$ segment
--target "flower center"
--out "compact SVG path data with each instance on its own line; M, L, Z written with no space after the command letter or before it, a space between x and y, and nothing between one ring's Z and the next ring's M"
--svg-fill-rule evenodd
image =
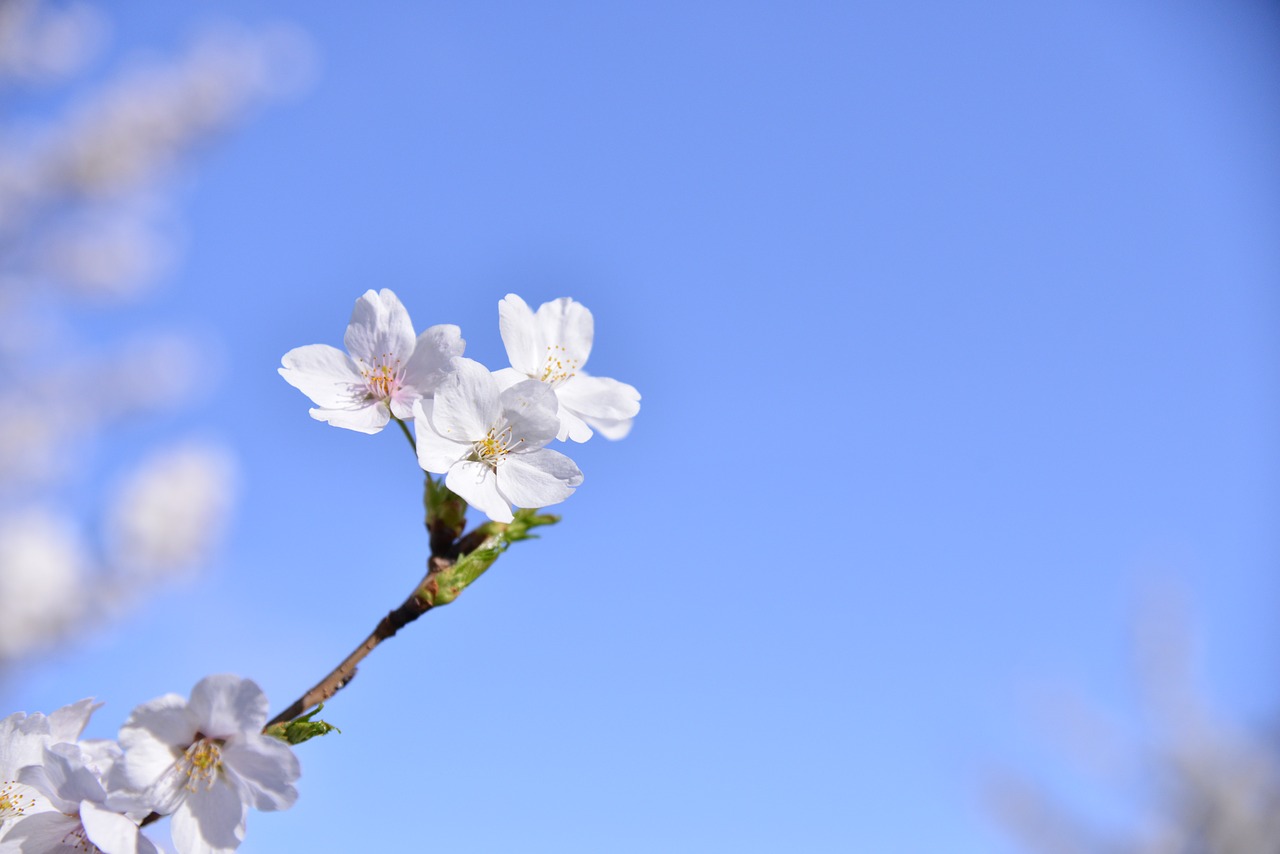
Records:
M24 795L16 788L17 784L11 781L5 781L0 788L0 825L7 819L22 816L26 809L34 806L34 799Z
M541 375L535 378L554 386L564 382L573 377L579 366L578 361L569 357L566 348L560 345L548 345Z
M479 461L487 463L490 467L496 469L499 463L520 444L526 440L514 438L512 427L508 424L491 427L485 437L473 444L474 458Z
M401 362L391 354L381 354L372 365L365 363L362 358L359 362L362 376L365 382L368 397L378 400L385 400L391 398L399 389L401 382Z
M187 748L180 765L188 778L184 788L189 792L195 792L198 786L203 783L205 789L211 788L218 772L221 768L221 742L208 738L201 738Z

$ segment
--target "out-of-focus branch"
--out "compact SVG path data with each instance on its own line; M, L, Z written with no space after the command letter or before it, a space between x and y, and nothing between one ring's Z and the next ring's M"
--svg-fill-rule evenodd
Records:
M1043 781L1036 782L1024 774L1000 774L987 791L997 817L1029 851L1047 854L1093 854L1098 851L1119 854L1280 854L1280 745L1273 735L1229 726L1214 718L1194 686L1190 664L1192 634L1187 616L1167 596L1147 602L1138 624L1138 686L1151 720L1155 747L1129 750L1136 756L1123 765L1142 769L1140 798L1128 799L1119 780L1099 780L1113 804L1132 800L1131 811L1136 818L1129 827L1104 831L1080 809L1074 810Z

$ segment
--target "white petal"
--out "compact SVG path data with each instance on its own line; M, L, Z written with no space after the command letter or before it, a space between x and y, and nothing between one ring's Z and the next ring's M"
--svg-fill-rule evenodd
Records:
M222 750L222 760L241 780L253 800L252 805L259 810L268 811L285 809L293 805L297 798L297 792L292 783L299 778L300 770L298 760L289 745L270 737L250 733L228 742Z
M513 368L504 368L492 372L493 376L498 383L499 389L504 391L509 388L520 382L530 379L530 377Z
M611 440L617 440L627 437L634 423L634 419L614 419L583 418L584 421L607 438Z
M31 764L38 764L41 760L44 747L50 741L48 719L41 715L27 715L23 713L14 713L0 721L0 779L12 779L21 767Z
M524 300L515 294L508 294L499 304L500 332L509 360L513 368L526 377L537 375L541 370L545 342L540 340L533 312Z
M77 851L70 845L63 845L61 840L81 826L78 818L54 811L30 815L18 819L9 829L0 845L0 854L31 854L35 852L54 854L84 854Z
M228 854L236 849L244 837L245 807L238 794L227 784L219 782L207 789L200 785L187 799L171 820L172 837L179 854Z
M580 369L586 362L591 350L593 341L593 317L587 308L569 298L560 298L540 306L536 314L536 320L540 337L545 347L563 348L563 356L573 361L576 369ZM546 354L542 352L539 356L539 368L543 366Z
M64 813L74 812L75 802L59 796L58 791L65 783L65 776L57 769L51 769L41 765L30 765L21 769L16 776L16 782L32 791L40 793L50 804L52 808Z
M521 451L531 451L542 447L555 438L559 428L557 413L558 403L555 393L549 385L533 380L525 380L501 392L501 398L504 418L512 430L512 438L519 443L516 447Z
M115 764L123 758L123 752L119 745L116 741L107 739L88 739L75 742L81 749L84 762L96 771L103 779L107 779Z
M432 425L431 418L434 407L434 400L421 400L414 405L414 427L416 450L420 465L425 471L441 474L446 473L453 464L471 453L472 446L471 442L458 442L440 436Z
M609 378L578 374L556 388L557 395L562 404L583 418L592 419L616 420L634 418L639 412L640 395L636 389L628 384Z
M332 425L368 434L377 434L390 422L390 410L385 401L370 400L357 408L341 409L330 409L314 408L308 411L314 419L326 422Z
M78 740L92 713L103 705L87 698L56 710L48 716L50 738L55 742L74 742Z
M590 439L593 434L591 429L586 422L570 411L562 402L557 411L560 422L560 427L556 438L562 441L570 440L579 443L583 443Z
M431 396L452 370L452 358L462 356L465 346L458 326L450 324L441 324L430 327L418 336L412 356L405 367L403 380L421 396Z
M498 492L496 476L491 468L486 464L473 461L463 461L456 464L450 468L446 476L446 486L470 505L484 513L492 520L498 522L511 522L514 517L507 502Z
M215 674L204 678L193 688L189 704L190 713L205 736L216 738L223 738L242 733L259 731L265 724L269 715L269 705L265 694L255 682L230 674Z
M114 770L122 773L125 787L139 790L147 788L169 768L193 740L198 727L187 711L185 699L175 694L169 694L135 708L119 733L119 741L126 754Z
M357 360L374 363L387 356L407 359L411 356L415 342L413 327L407 311L396 295L390 289L383 289L379 292L368 291L356 301L344 341L349 353Z
M403 421L409 421L413 419L413 405L422 398L414 390L407 388L402 388L393 397L386 401L391 415Z
M80 818L89 839L106 854L138 854L140 847L140 834L138 825L122 815L96 805L88 800L81 802L79 809Z
M187 714L187 702L185 698L171 693L135 707L120 732L119 739L122 747L128 752L139 740L157 739L168 745L186 747L194 738L196 722Z
M474 441L484 438L500 414L500 401L497 383L487 368L473 360L460 357L454 360L454 372L436 391L431 417L433 426L443 437L457 441Z
M346 353L328 345L314 344L293 349L282 357L282 367L277 370L286 382L303 392L319 407L340 409L349 407L364 398L366 385L356 365Z
M28 766L20 771L18 780L43 792L62 812L72 812L65 804L73 805L81 800L102 801L105 797L103 786L93 771L85 766L83 754L76 744L62 743L45 748L42 766Z
M513 454L503 461L497 471L497 486L502 495L518 507L529 508L544 507L564 501L583 480L582 473L571 459L548 448L525 454Z
M176 760L169 764L142 794L141 800L150 810L162 815L170 815L179 811L190 793L188 787L189 779L187 775L189 768L178 764Z

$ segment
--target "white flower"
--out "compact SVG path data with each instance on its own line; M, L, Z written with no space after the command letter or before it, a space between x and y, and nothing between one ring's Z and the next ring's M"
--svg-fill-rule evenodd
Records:
M141 834L137 823L107 805L108 795L90 756L74 743L59 743L44 749L41 764L27 766L19 773L22 782L39 790L50 801L48 810L26 816L14 824L0 844L0 854L85 854L90 851L105 854L156 854L155 846Z
M77 741L96 705L92 700L86 699L55 711L51 715L15 713L0 721L0 839L6 838L15 821L23 816L53 809L48 798L19 779L23 767L40 764L43 760L45 748L53 744Z
M260 733L268 717L268 701L256 683L229 674L207 676L193 688L189 702L172 693L137 707L119 733L125 757L115 766L127 787L144 792L144 800L159 814L172 814L172 835L179 854L214 854L236 850L244 836L246 805L267 811L289 808L298 795L292 784L299 776L299 765L289 745Z
M509 505L536 509L565 500L582 481L582 473L570 458L545 447L557 434L556 402L551 388L543 383L523 381L501 392L496 378L482 365L470 359L455 359L456 371L437 391L433 400L421 400L415 407L416 446L420 465L428 472L446 474L445 486L497 522L510 522L514 518Z
M512 368L495 372L504 388L524 379L534 379L550 385L556 392L560 425L556 438L584 442L591 437L593 427L609 439L620 439L630 431L633 418L638 414L640 395L633 386L612 379L590 376L583 369L593 344L593 318L589 310L569 298L561 298L541 305L535 314L519 296L510 293L499 303L500 331Z
M414 401L431 395L447 374L451 357L462 355L465 345L457 326L444 324L430 327L415 339L412 323L404 306L391 290L368 291L356 303L344 339L349 355L329 345L308 345L286 352L279 371L286 381L306 394L317 406L309 411L313 418L333 425L370 434L379 432L393 416L403 420L411 418Z

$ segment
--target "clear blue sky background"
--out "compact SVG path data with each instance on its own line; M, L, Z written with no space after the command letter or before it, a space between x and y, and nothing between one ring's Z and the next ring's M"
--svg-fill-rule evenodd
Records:
M394 288L418 325L460 323L472 357L502 368L496 301L511 290L536 303L571 294L597 315L593 371L636 384L645 400L631 437L572 449L587 478L543 540L517 546L473 590L383 647L325 712L344 734L302 746L302 799L290 814L252 816L244 851L575 852L998 852L1012 849L979 803L984 772L1003 763L1054 776L1027 721L1027 686L1060 681L1136 721L1131 640L1135 603L1150 579L1178 578L1207 640L1200 663L1205 690L1231 719L1260 724L1276 709L1280 482L1277 297L1280 268L1280 22L1272 6L1245 2L453 3L280 3L222 2L117 9L115 51L178 48L198 20L294 21L314 39L320 72L306 96L269 109L206 158L184 196L192 239L180 272L147 311L150 318L224 340L227 381L180 425L232 441L245 466L236 525L219 565L88 647L27 671L10 704L45 709L91 694L106 700L93 734L110 735L135 704L223 670L254 677L280 709L345 654L418 580L424 561L419 472L400 435L361 436L309 420L306 400L274 373L286 349L340 340L354 299L367 288Z

